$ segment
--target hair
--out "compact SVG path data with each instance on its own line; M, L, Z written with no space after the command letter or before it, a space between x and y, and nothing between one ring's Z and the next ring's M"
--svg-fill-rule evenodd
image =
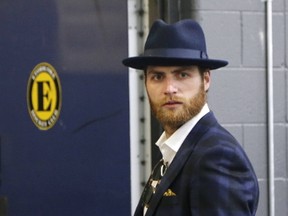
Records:
M201 66L198 66L200 74L202 79L204 79L204 76L205 72L209 72L211 70L209 68Z
M202 81L204 81L204 75L206 72L210 73L210 69L206 67L200 66L198 66L200 74ZM209 87L206 91L207 94L209 90Z

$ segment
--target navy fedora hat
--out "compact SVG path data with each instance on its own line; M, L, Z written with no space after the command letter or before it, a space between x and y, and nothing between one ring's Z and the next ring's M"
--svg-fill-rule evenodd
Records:
M151 28L144 47L144 51L141 55L124 59L122 63L126 66L137 69L144 69L148 66L167 66L190 65L199 65L211 69L215 69L226 66L228 62L224 60L212 59L208 58L204 33L200 25L196 22L190 19L185 19L173 24L168 24L161 20L158 20L154 22Z

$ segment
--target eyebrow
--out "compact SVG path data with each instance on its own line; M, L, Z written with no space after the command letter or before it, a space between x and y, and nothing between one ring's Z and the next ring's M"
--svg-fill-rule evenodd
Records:
M193 66L180 66L178 67L172 71L170 72L174 73L181 72L188 69L191 70L189 69L193 69ZM163 73L163 71L156 69L155 68L155 67L151 69L146 71L148 73Z
M192 66L182 66L178 68L171 72L176 72L176 73L184 71L188 69L189 70L191 71L189 72L193 72L194 71L194 67Z

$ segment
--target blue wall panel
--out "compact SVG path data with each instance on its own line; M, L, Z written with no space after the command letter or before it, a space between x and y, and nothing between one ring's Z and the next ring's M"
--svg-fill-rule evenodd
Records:
M10 1L5 0L0 2L0 102L0 136L1 142L0 197L7 199L7 209L2 209L0 213L7 211L9 216L52 216L79 215L84 216L101 215L130 215L130 179L129 134L128 78L127 69L121 65L121 61L127 54L128 41L127 36L127 2L115 0L102 1L86 0L81 1L51 0L32 0L22 1L18 0ZM59 119L52 129L44 131L37 128L32 121L28 113L26 92L29 76L35 66L42 62L47 62L55 68L59 76L62 89L62 107Z

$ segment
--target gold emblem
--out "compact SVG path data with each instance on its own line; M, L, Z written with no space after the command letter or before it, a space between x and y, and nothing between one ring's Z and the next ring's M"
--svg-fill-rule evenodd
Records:
M44 62L35 66L29 77L27 91L27 100L28 110L31 118L34 124L41 130L47 130L53 127L59 118L61 106L61 89L60 80L56 71L53 66L48 63Z
M170 189L169 189L162 195L165 196L176 196L176 194Z

